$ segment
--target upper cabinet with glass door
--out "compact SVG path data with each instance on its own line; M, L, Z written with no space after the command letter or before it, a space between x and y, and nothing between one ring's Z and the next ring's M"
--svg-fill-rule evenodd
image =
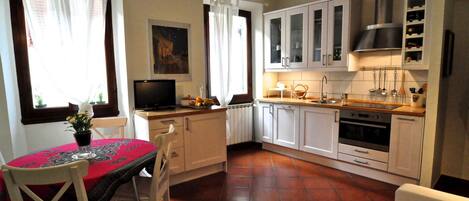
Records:
M264 33L265 31L265 67L266 71L287 71L293 69L298 69L307 68L307 51L308 27L307 29L308 21L308 6L292 9L284 11L267 14L265 16Z
M340 71L346 71L348 64L348 54L350 51L352 41L350 39L355 37L359 30L359 24L355 25L351 25L353 16L352 11L358 14L361 4L362 3L354 0L353 8L351 8L350 0L334 0L312 4L309 7L309 48L308 67L311 69L316 69ZM360 23L359 15L353 22Z
M272 71L315 70L334 71L347 71L348 61L348 54L353 43L352 39L359 33L361 18L360 14L361 0L350 0L332 0L324 1L314 2L265 14L265 37L266 53L265 71ZM284 28L278 28L280 34L276 34L272 32L272 24L274 19L280 19ZM273 58L273 54L279 58L275 60ZM281 35L279 39L274 37Z
M327 41L327 67L331 68L342 67L347 68L347 56L349 48L349 44L350 40L348 33L349 33L350 9L350 0L334 0L329 2L328 11L328 20L329 24L328 29L328 36L330 37Z
M265 68L277 70L280 69L284 69L285 65L285 51L284 53L285 45L285 13L275 13L273 14L265 16L264 26L265 40Z

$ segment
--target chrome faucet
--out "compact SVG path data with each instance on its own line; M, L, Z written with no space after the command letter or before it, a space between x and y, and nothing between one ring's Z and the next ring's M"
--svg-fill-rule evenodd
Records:
M327 95L328 94L324 95L324 79L327 85L327 78L325 74L322 78L321 83L320 99L320 103L326 103L327 101Z

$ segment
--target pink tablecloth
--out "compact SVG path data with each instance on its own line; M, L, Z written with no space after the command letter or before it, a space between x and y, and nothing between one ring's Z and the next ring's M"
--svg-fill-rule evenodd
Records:
M88 175L84 178L89 200L110 200L114 191L119 185L128 181L134 175L138 174L139 171L146 166L151 167L154 163L157 148L151 143L144 141L132 139L106 139L102 140L94 140L91 146L91 150L98 155L96 158L90 161ZM47 167L67 163L73 161L71 156L78 151L76 144L72 143L27 155L16 159L8 163L8 165L17 167L30 168ZM30 188L45 200L54 195L60 187L60 185L50 185L46 186L36 186ZM2 174L0 171L0 200L4 200L8 197ZM73 191L69 191L66 196L74 196Z

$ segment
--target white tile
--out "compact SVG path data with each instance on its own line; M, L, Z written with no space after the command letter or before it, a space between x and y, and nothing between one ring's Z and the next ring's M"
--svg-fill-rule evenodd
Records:
M327 85L325 87L325 91L329 93L339 94L346 93L350 93L352 88L352 82L350 81L328 81Z
M352 88L351 93L355 94L364 95L368 95L369 93L369 89L373 88L373 81L353 81L352 84Z
M302 72L301 79L302 80L318 81L322 79L323 75L325 75L325 73L321 72Z
M420 71L406 71L405 78L406 76L406 81L411 82L424 82L428 80L428 71L418 70Z
M290 80L286 81L278 81L281 83L285 84L285 88L287 88L291 89L294 85L294 81Z
M375 74L375 78L377 82L378 78L378 71L363 71L363 80L368 81L373 81L374 79L373 74Z
M356 74L359 74L359 72L329 72L328 75L328 80L338 81L353 80Z
M308 92L319 92L320 88L320 82L318 81L294 81L294 86L298 85L296 84L300 84L307 85L309 87Z
M281 72L283 73L278 73L278 80L284 81L288 81L299 80L301 79L301 72Z

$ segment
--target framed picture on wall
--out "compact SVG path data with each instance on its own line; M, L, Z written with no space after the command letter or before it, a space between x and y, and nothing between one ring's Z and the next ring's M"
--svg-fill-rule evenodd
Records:
M191 70L190 66L191 62L190 47L191 42L190 39L190 24L155 20L149 20L149 28L150 66L152 78L157 79L174 79L177 81L191 81Z

